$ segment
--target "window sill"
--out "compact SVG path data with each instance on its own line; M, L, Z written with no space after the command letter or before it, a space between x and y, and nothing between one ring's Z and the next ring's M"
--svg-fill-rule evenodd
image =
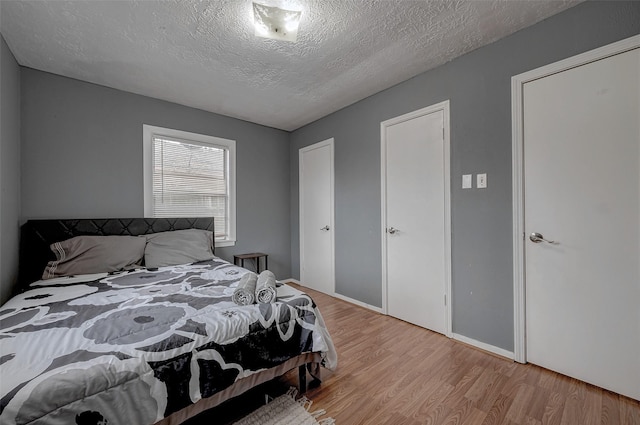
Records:
M219 241L215 241L215 246L216 248L220 247L224 247L235 246L236 242L235 240L221 240Z

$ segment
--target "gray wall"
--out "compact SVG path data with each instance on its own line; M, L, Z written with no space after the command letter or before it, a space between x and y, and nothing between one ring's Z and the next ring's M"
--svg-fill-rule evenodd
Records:
M375 95L293 132L291 138L291 215L292 275L299 277L298 182L298 149L331 137L335 137L336 292L372 305L381 306L380 173L380 122L447 99L451 101L452 260L453 332L511 351L513 347L513 289L512 266L511 123L510 78L515 75L639 33L640 29L640 2L586 2L515 34ZM461 190L461 174L488 172L488 189Z
M17 278L18 262L20 198L20 69L4 39L0 34L0 305L10 297Z
M22 67L22 218L64 218L143 217L142 125L147 124L232 139L237 141L237 243L235 247L221 248L216 251L222 258L231 259L234 253L262 251L269 254L269 266L280 279L290 277L289 210L289 136L286 132L183 106Z

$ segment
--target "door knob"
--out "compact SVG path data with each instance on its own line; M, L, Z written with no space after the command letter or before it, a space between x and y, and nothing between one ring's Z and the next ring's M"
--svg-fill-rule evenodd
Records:
M327 224L326 226L320 229L320 230L325 231L329 231L330 229L330 228Z
M535 243L546 242L550 244L558 244L558 242L552 240L548 240L544 238L542 234L535 232L534 232L530 234L529 239L533 242Z
M399 232L399 230L394 228L395 227L391 227L387 229L387 233L392 234L392 235L398 232Z

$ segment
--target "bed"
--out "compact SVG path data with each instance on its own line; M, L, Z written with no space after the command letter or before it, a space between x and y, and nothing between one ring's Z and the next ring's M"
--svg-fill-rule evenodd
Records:
M213 239L210 235L210 258L172 265L161 264L167 249L180 247L180 252L171 252L172 261L193 249L191 237L203 245L202 235L213 231L213 218L172 219L36 220L27 222L22 228L19 281L26 290L11 299L0 308L0 422L8 424L178 424L251 388L299 367L302 383L307 370L318 380L320 365L333 370L337 362L335 349L320 313L309 296L287 285L277 287L277 302L239 306L232 301L233 293L246 270L214 256ZM90 243L95 236L106 237L116 245L107 247L125 257L128 249L117 244L132 242L138 250L143 239L145 264L110 265L114 270L97 274L69 274L62 251L71 257L68 246L57 242L69 240Z

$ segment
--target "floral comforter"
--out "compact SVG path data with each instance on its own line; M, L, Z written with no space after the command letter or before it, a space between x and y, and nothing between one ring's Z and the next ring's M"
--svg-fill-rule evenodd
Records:
M74 278L45 281L14 298L0 308L0 423L5 424L152 424L188 405L228 387L238 379L277 365L304 352L322 352L324 366L333 369L336 364L335 349L320 314L309 296L285 285L278 288L278 302L239 307L231 301L232 293L246 270L217 259L189 265L161 268L157 271L141 270L98 278L88 282L76 282Z

